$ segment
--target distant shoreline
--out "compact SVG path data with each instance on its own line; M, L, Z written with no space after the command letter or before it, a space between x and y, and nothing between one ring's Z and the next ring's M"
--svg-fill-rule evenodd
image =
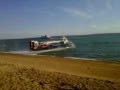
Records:
M94 33L92 34L87 34L79 35L80 34L71 35L73 34L69 35L64 35L67 36L88 36L92 35L96 36L99 35L97 36L102 35L120 35L120 33ZM41 36L42 35L37 35L37 38L36 36L32 37L34 36L30 37L26 37L14 38L13 38L8 39L10 38L3 39L5 38L1 39L0 40L14 40L19 39L17 40L22 39L27 39L40 38ZM64 36L62 35L57 35L58 36ZM56 38L56 35L53 35L51 36L55 36Z

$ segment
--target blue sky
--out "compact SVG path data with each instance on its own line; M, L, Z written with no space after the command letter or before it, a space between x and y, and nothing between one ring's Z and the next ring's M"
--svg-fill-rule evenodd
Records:
M0 0L0 39L7 38L20 38L31 37L40 36L45 34L50 35L70 35L74 34L81 35L89 34L102 33L120 33L120 0Z

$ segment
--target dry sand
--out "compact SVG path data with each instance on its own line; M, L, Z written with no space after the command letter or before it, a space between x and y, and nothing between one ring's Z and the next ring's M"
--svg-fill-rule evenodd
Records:
M6 90L5 86L6 87L7 85L9 87L6 89L12 88L15 90L120 90L120 63L107 62L99 61L80 60L76 60L65 58L60 57L42 56L38 56L22 55L12 54L0 53L0 73L1 71L0 80L2 77L2 80L0 82L0 87L2 87L2 90ZM8 82L7 83L7 84L4 83Z

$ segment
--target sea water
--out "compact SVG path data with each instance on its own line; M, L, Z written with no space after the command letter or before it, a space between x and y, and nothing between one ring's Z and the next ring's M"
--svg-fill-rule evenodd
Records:
M50 52L46 53L42 53L46 55L58 56L76 58L86 58L95 59L110 60L119 61L120 59L120 34L118 33L116 34L102 34L86 35L81 35L67 36L67 37L71 42L75 44L76 47L71 49L59 51ZM29 41L34 40L42 41L44 39L36 38L30 38L26 39L14 39L4 40L0 40L0 51L3 52L20 51L30 51L29 48Z

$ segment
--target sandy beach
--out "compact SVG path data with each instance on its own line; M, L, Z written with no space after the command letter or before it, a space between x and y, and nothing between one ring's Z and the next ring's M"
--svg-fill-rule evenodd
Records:
M14 54L0 53L0 79L2 79L0 82L0 87L4 89L1 90L6 90L6 85L8 84L9 85L7 89L11 88L19 90L64 90L119 90L120 88L120 63L107 62L99 61L94 61L78 59L77 60L60 57L45 56L25 55ZM20 79L16 81L15 78L21 78L22 76L23 82L24 83L28 85L25 86L19 82ZM11 85L15 83L14 87ZM30 85L33 85L31 88L30 89ZM16 83L20 83L21 84L15 84ZM8 82L5 85L4 83ZM30 82L29 84L26 83ZM29 75L26 74L30 73L29 74ZM11 82L8 81L11 80ZM34 86L34 88L32 88L33 86ZM5 78L3 77L6 76ZM8 78L9 76L9 80Z

